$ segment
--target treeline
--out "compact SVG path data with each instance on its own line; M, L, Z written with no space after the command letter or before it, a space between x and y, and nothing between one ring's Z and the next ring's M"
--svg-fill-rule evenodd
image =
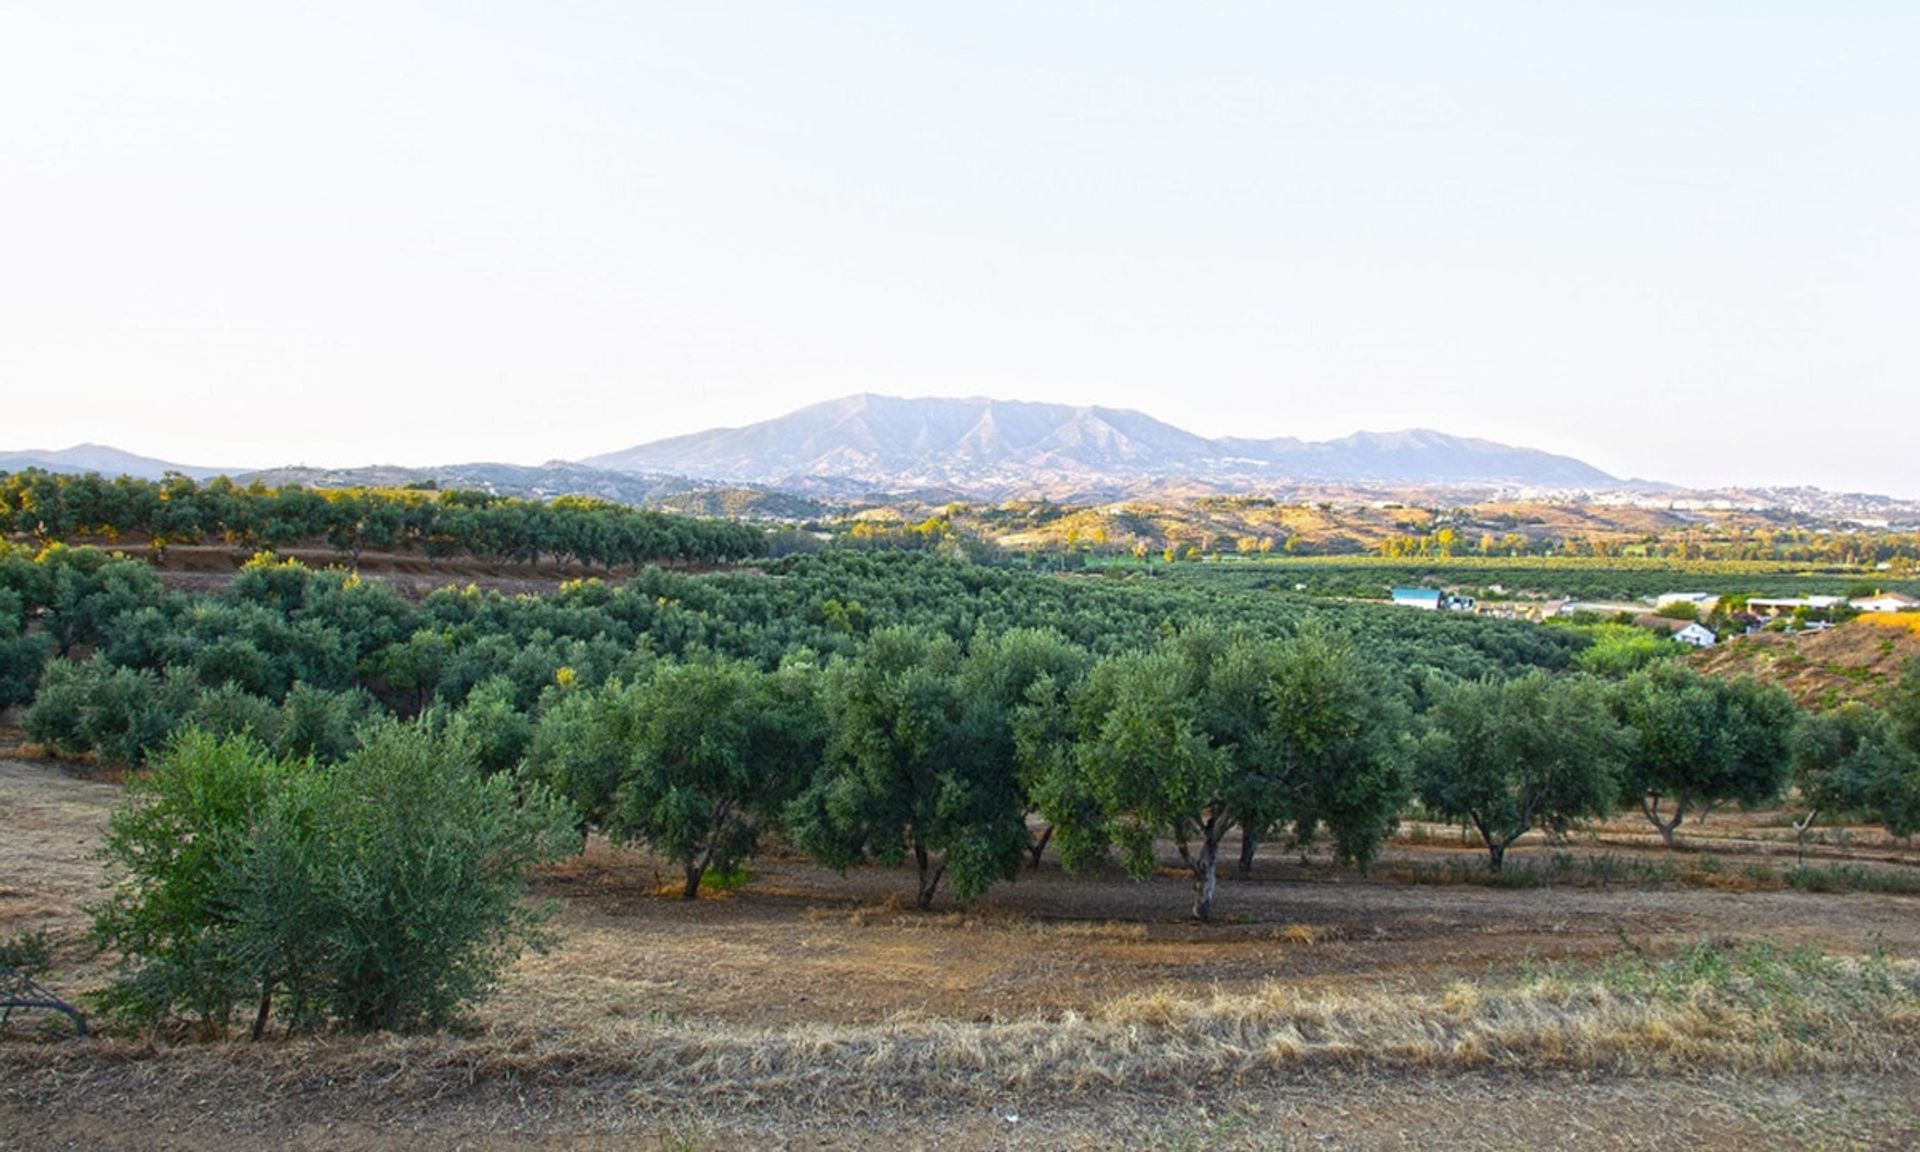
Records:
M247 735L280 756L345 762L384 717L413 718L459 732L481 770L551 787L586 826L645 843L685 867L689 893L709 870L734 868L772 828L829 866L911 860L922 905L942 886L972 897L1051 845L1071 867L1117 853L1136 874L1153 868L1155 841L1172 839L1195 874L1197 915L1208 915L1219 856L1231 835L1247 866L1262 840L1329 841L1342 859L1366 862L1415 794L1433 812L1478 828L1494 865L1523 833L1637 805L1664 836L1713 805L1777 797L1798 754L1821 805L1910 829L1920 785L1920 678L1910 677L1894 713L1849 713L1808 726L1778 689L1707 679L1669 661L1610 679L1573 670L1590 640L1577 632L1363 605L1311 607L1297 597L1140 578L1066 578L998 571L917 554L828 552L783 562L764 575L646 573L620 587L580 580L544 598L447 589L412 604L381 584L260 556L217 596L165 592L146 566L85 549L0 552L0 632L30 676L6 682L31 737L61 751L145 762L183 730Z
M0 475L0 535L46 542L84 540L139 543L158 556L175 544L217 543L253 549L322 544L357 566L363 552L418 552L435 559L463 555L505 563L579 565L602 569L655 563L712 564L765 555L766 537L763 529L729 521L686 518L582 497L562 497L550 502L511 499L475 491L392 490L241 486L223 477L200 483L176 474L160 481L28 471Z
M1738 599L1755 596L1866 595L1881 589L1920 595L1920 580L1894 573L1845 569L1808 571L1769 561L1666 561L1626 558L1557 557L1515 560L1500 558L1456 557L1424 561L1397 559L1272 559L1185 566L1163 570L1164 577L1285 590L1304 583L1309 594L1381 599L1392 586L1454 587L1485 598L1524 592L1540 596L1595 600L1640 599L1678 591L1711 592Z
M51 546L38 552L0 543L0 658L12 672L0 684L0 704L29 697L47 656L97 654L106 665L157 675L170 669L212 688L227 684L277 699L296 683L331 691L363 690L389 711L410 715L433 703L458 703L481 680L504 677L521 707L529 706L563 666L583 685L631 675L652 658L704 651L771 669L802 649L823 659L852 653L870 632L894 624L916 625L960 642L1020 627L1048 626L1096 655L1138 648L1193 622L1215 619L1266 637L1285 634L1310 614L1338 627L1381 663L1410 671L1431 666L1468 678L1526 666L1566 669L1590 642L1583 636L1512 623L1404 613L1363 605L1319 605L1249 587L1205 587L1137 577L1058 578L954 562L933 555L832 550L769 564L767 573L721 572L698 575L649 568L622 585L583 579L540 598L447 587L413 603L379 582L259 556L218 594L170 593L147 565L86 547Z
M1749 529L1735 524L1708 531L1688 529L1634 536L1618 532L1554 535L1505 530L1497 534L1468 522L1419 535L1399 534L1380 541L1373 550L1384 559L1547 556L1683 561L1770 562L1845 565L1897 564L1910 575L1920 554L1920 539L1912 533L1850 531L1805 528Z

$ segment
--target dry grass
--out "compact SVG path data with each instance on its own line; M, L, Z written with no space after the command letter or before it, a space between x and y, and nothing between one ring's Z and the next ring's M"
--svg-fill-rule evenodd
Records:
M1855 623L1874 627L1920 635L1920 612L1900 612L1898 613L1867 613L1855 618Z
M1873 958L1840 959L1703 945L1669 961L1633 960L1599 970L1542 972L1513 982L1458 981L1431 995L1377 992L1307 993L1275 983L1254 993L1193 997L1164 989L1122 996L1086 1012L985 1024L906 1020L863 1026L736 1027L612 1018L587 1033L526 1021L500 1021L478 1035L307 1039L271 1045L152 1046L136 1040L0 1048L0 1068L56 1097L133 1076L148 1092L185 1091L264 1103L309 1091L316 1082L417 1102L497 1087L519 1092L562 1087L614 1093L636 1108L779 1106L840 1111L938 1098L951 1104L1071 1098L1122 1090L1182 1092L1322 1069L1439 1071L1572 1069L1630 1075L1712 1070L1777 1074L1817 1071L1897 1072L1911 1067L1920 1038L1920 965Z
M524 960L463 1032L430 1036L297 1038L265 1044L172 1044L119 1034L90 1045L0 1042L0 1146L340 1148L511 1147L525 1127L550 1147L572 1146L571 1133L659 1129L665 1146L1005 1147L1017 1130L1029 1147L1198 1146L1275 1147L1264 1119L1242 1112L1244 1144L1218 1144L1218 1106L1308 1107L1339 1144L1418 1147L1430 1142L1434 1101L1462 1100L1453 1132L1478 1132L1486 1117L1563 1111L1565 1083L1588 1085L1591 1120L1617 1135L1683 1097L1690 1116L1722 1096L1685 1086L1744 1077L1762 1097L1812 1077L1825 1101L1813 1117L1782 1103L1779 1146L1805 1146L1801 1124L1851 1139L1856 1084L1890 1084L1897 1100L1913 1085L1920 977L1913 965L1858 957L1883 935L1906 954L1920 954L1910 900L1882 895L1727 894L1625 885L1609 890L1398 887L1266 861L1257 880L1225 882L1227 922L1201 928L1184 920L1185 882L1032 874L971 908L922 914L909 907L910 877L877 870L837 876L776 855L730 901L657 899L660 865L634 853L599 845L543 875L540 894L561 904L559 949ZM99 985L105 971L76 945L99 872L87 856L118 790L48 765L0 764L0 931L47 928L64 941L57 984L71 992ZM1911 1114L1897 1109L1870 1119L1879 1146L1901 1147ZM1732 932L1809 948L1789 955L1737 941L1687 949L1685 942ZM1012 1100L1026 1117L1016 1131L996 1112ZM73 1135L65 1118L78 1114L100 1125ZM1695 1136L1748 1119L1738 1108ZM286 1116L307 1133L277 1144ZM608 1137L592 1147L652 1146ZM1616 925L1637 933L1624 952Z

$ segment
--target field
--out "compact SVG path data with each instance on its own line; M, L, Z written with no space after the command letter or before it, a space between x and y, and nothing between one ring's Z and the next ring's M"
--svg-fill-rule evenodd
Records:
M1637 599L1682 591L1769 596L1839 595L1860 584L1910 593L1920 591L1920 582L1845 564L1811 564L1772 560L1687 560L1633 557L1498 557L1473 556L1394 558L1373 556L1255 557L1223 555L1206 562L1165 566L1184 577L1199 580L1247 580L1282 589L1301 584L1311 594L1384 598L1391 587L1409 585L1488 591L1498 585L1509 595L1534 598Z
M1066 879L1049 863L969 908L911 912L911 877L876 868L841 877L780 853L757 863L750 884L689 904L662 898L671 870L603 844L541 876L536 895L557 904L553 950L524 959L502 990L457 1034L208 1044L112 1035L87 1043L17 1038L0 1045L0 1145L10 1148L791 1147L1909 1147L1920 1138L1920 970L1901 957L1920 956L1920 852L1864 830L1824 835L1807 865L1846 879L1837 893L1793 889L1794 835L1778 814L1715 813L1682 854L1656 852L1632 823L1608 824L1558 846L1530 845L1510 859L1527 886L1479 884L1478 859L1449 828L1409 825L1369 879L1269 851L1252 879L1224 883L1217 926L1188 923L1181 880ZM91 847L119 789L43 761L0 760L0 936L40 928L54 935L61 988L87 988L104 970L83 950L80 905L98 890Z

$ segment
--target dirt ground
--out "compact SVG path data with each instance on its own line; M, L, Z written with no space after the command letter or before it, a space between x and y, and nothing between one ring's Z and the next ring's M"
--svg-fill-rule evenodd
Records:
M1370 880L1267 852L1253 878L1224 881L1213 926L1186 920L1187 885L1172 874L1136 884L1119 874L1067 877L1049 862L969 907L913 912L910 875L878 868L838 876L785 854L757 862L745 887L688 904L662 897L674 874L637 853L599 845L541 876L535 894L556 904L557 947L525 958L465 1031L426 1046L375 1037L244 1045L156 1045L132 1036L91 1043L0 1038L0 1148L801 1147L811 1148L948 1147L1920 1147L1920 1066L1905 1060L1869 1072L1787 1070L1762 1076L1712 1069L1647 1077L1516 1067L1436 1072L1352 1062L1208 1082L1105 1084L1074 1092L945 1092L936 1067L920 1088L879 1097L643 1096L616 1077L567 1070L501 1075L482 1066L538 1036L696 1034L831 1039L849 1026L990 1028L1080 1017L1128 995L1253 996L1276 986L1335 994L1438 995L1461 979L1493 978L1564 961L1599 962L1628 951L1664 954L1704 939L1814 946L1830 953L1920 955L1920 898L1910 895L1726 889L1691 885L1500 888ZM100 891L92 850L120 789L43 762L0 760L0 936L45 929L56 941L56 987L77 992L100 984L106 968L85 950L83 905ZM1693 847L1742 865L1792 852L1792 832L1768 815L1715 814ZM1393 846L1383 872L1477 859L1450 831L1414 827ZM1524 849L1515 866L1555 853L1669 860L1625 822L1575 844ZM1920 871L1920 853L1865 834L1827 854L1856 854L1884 869Z

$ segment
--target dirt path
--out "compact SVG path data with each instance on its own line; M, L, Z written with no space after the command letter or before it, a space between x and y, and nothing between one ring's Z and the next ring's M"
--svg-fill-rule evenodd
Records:
M1920 1145L1920 1078L1851 1077L1624 1081L1570 1076L1493 1075L1388 1077L1353 1075L1190 1097L1125 1092L1037 1111L1012 1105L956 1110L937 1106L800 1112L774 1104L720 1113L694 1104L658 1112L626 1109L617 1098L533 1092L517 1099L444 1100L398 1109L370 1094L317 1091L297 1101L253 1109L234 1101L70 1103L57 1110L23 1102L0 1086L0 1147L27 1152L110 1149L192 1152L213 1147L244 1152L414 1152L440 1148L490 1152L517 1150L833 1149L837 1150L952 1149L1317 1149L1593 1150L1625 1149L1751 1152L1756 1149L1909 1149Z

